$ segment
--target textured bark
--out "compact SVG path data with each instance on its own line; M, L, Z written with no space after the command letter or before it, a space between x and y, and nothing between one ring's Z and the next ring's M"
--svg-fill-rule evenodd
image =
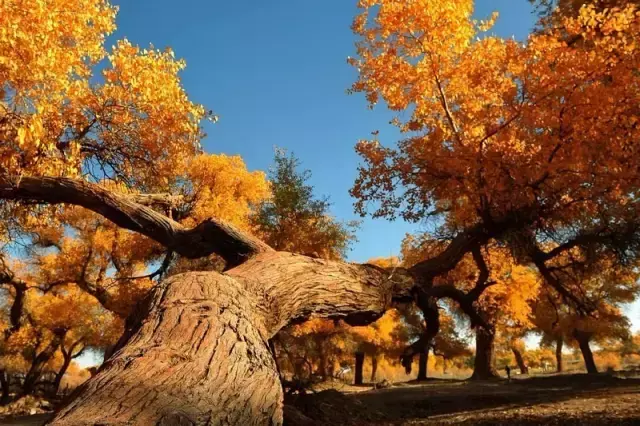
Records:
M495 333L493 329L488 330L481 328L476 328L476 348L474 366L474 371L471 378L473 380L486 380L499 378L494 365L494 347Z
M376 383L377 370L378 366L378 356L376 355L372 355L371 360L372 367L371 374L371 383Z
M427 380L428 376L428 366L429 350L429 346L424 351L419 354L418 367L418 372L417 381L423 381Z
M115 353L104 365L98 375L88 381L75 400L59 412L53 423L57 425L130 424L230 424L257 425L282 423L282 391L276 366L267 343L269 338L264 321L254 308L259 302L239 281L214 273L203 272L175 276L154 289L140 315L142 320L132 330L126 345Z
M146 302L129 321L126 334L113 356L104 364L99 373L78 390L76 398L60 411L53 425L178 424L210 425L224 424L261 425L282 423L282 390L278 373L268 342L283 326L294 320L302 320L310 315L342 318L354 324L364 324L381 316L390 306L394 295L407 295L409 291L400 284L389 280L388 273L379 268L319 260L287 253L265 252L225 274L213 272L193 272L171 277L154 289Z
M525 362L523 357L522 354L518 348L514 347L512 347L512 351L514 355L517 364L520 370L521 374L528 374L529 372L528 367Z
M363 368L365 356L364 352L355 352L355 362L354 385L363 385Z
M589 374L597 374L598 372L590 346L591 333L581 331L576 329L573 333L574 337L578 342L585 364L585 368Z
M558 373L562 372L563 370L563 361L562 357L563 343L563 339L560 337L556 339L555 357L556 355L556 369Z

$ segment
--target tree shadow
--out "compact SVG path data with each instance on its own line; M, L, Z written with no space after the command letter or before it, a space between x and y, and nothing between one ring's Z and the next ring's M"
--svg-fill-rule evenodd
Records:
M624 379L603 375L590 375L583 374L517 379L509 381L505 380L481 382L477 381L452 381L442 380L427 382L409 383L393 388L354 394L349 397L384 414L385 420L390 422L412 419L426 419L436 416L480 412L486 413L492 410L502 410L534 406L596 395L602 396L604 391L613 398L618 391L627 394L640 394L640 379Z

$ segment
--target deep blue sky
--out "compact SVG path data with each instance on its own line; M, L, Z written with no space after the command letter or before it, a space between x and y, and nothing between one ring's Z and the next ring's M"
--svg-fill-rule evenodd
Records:
M328 194L334 203L332 213L340 219L354 219L353 201L347 193L355 178L358 160L353 147L359 139L369 137L372 130L380 130L383 143L394 143L398 134L387 124L391 116L382 105L373 111L367 110L363 96L344 93L356 77L356 73L346 62L347 57L354 54L354 37L350 30L350 24L357 11L356 0L276 0L272 1L170 0L116 0L119 7L117 38L127 37L131 42L146 47L150 42L157 48L172 47L177 56L186 60L187 68L182 75L184 85L192 99L215 111L221 118L216 125L208 126L205 147L211 153L241 154L249 168L267 170L273 158L273 147L277 145L292 150L313 173L312 183L318 194ZM359 241L350 254L350 260L363 261L375 256L397 255L404 233L418 229L420 225L366 219L358 235ZM501 16L494 30L499 35L524 39L535 21L527 0L480 0L476 6L478 17L487 17L496 9Z

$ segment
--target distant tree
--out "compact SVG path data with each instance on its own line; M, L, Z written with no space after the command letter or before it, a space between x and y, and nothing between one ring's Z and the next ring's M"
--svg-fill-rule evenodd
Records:
M313 192L313 187L307 183L311 176L310 170L299 170L301 162L292 154L287 154L284 150L277 148L275 154L275 164L269 174L272 196L260 205L252 221L257 233L264 241L277 250L303 254L326 259L344 259L350 245L355 239L355 232L358 222L338 222L329 213L330 203L327 197L317 198Z
M589 373L597 373L597 368L590 345L594 341L600 344L609 346L617 342L628 340L630 336L628 318L622 313L621 305L635 300L640 291L638 280L638 273L632 264L626 267L603 261L590 266L587 270L573 270L565 265L557 265L572 284L588 302L596 307L589 315L574 310L555 294L544 288L540 288L540 295L532 301L533 309L533 321L543 337L543 342L556 342L556 352L558 371L561 371L562 344L566 342L573 346L577 346L582 354L586 368Z

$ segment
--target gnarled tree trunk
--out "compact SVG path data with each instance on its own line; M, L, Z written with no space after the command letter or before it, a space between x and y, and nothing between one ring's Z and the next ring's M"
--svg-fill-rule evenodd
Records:
M471 379L474 380L486 380L499 378L494 365L494 347L495 333L493 329L488 330L484 328L478 327L476 330L476 348L474 364L474 370Z
M591 338L591 333L582 331L575 329L573 333L574 338L578 341L579 345L585 364L586 369L589 374L597 374L598 372L589 343Z
M53 421L53 425L114 424L279 425L283 419L283 394L276 365L267 342L285 325L312 315L342 318L353 324L363 324L374 320L390 307L391 294L402 294L399 284L388 282L388 274L378 268L323 261L287 253L265 252L224 274L213 272L196 272L173 276L154 289L143 306L138 309L120 347L95 376L76 393L76 398L60 411Z
M558 373L562 372L563 370L563 361L562 357L563 343L563 339L560 337L556 339L555 357L556 355L556 369Z

